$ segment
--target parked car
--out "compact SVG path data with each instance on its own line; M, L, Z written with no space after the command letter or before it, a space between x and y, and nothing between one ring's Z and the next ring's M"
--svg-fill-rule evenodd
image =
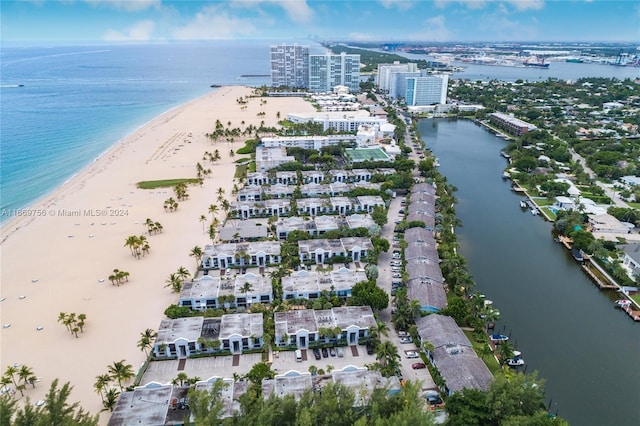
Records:
M400 330L402 331L397 331L398 336L401 337L405 337L409 336L408 332L404 331Z
M412 343L412 341L411 337L401 337L400 339L400 343L403 344L407 344Z
M408 359L420 358L418 352L414 351L406 351L405 354Z
M405 210L404 209L400 209L399 212L399 214L404 214L405 212Z
M401 268L396 266L395 266L391 268L392 272L398 273L401 272Z
M392 278L400 278L403 276L400 273L396 272L395 271L392 275Z
M425 369L426 367L427 366L423 363L413 363L412 365L412 369Z
M366 345L367 354L369 355L373 355L375 352L373 345L369 344Z
M340 357L344 357L344 352L342 347L337 347L336 350L337 356Z
M335 357L336 356L336 352L335 347L334 349L333 347L329 349L329 352L331 357Z
M325 358L327 358L329 355L327 348L322 348L322 356Z
M399 253L395 253L392 255L392 259L401 259L401 255Z
M320 349L316 348L314 348L313 351L314 356L316 360L320 360L321 358L321 353Z
M423 394L429 405L431 410L444 407L444 403L440 396L438 392L434 390L427 390Z

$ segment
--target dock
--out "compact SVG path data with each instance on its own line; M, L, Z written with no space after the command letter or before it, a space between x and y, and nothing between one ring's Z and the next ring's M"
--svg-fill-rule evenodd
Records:
M586 263L582 265L582 269L587 273L600 289L608 289L619 290L618 286L614 284L609 284L603 281L594 274L590 269Z
M620 308L635 321L640 321L640 311L634 310L629 306L630 307L626 307L622 308Z

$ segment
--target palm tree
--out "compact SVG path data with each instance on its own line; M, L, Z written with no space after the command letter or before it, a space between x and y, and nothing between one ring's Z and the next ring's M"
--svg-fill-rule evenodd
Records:
M188 276L189 277L191 275L189 271L184 267L180 266L182 267L179 267L176 273L181 279L184 282Z
M148 350L153 347L153 341L157 338L157 334L154 330L147 328L142 334L141 332L141 337L137 345L142 351L144 351L146 356L149 356Z
M18 385L15 378L15 375L18 374L18 370L17 367L16 367L9 365L5 371L4 376L5 377L11 380L16 388L20 391L22 396L24 396L22 390Z
M121 391L123 390L122 381L126 381L134 377L133 367L129 364L125 364L125 359L115 362L114 361L112 365L108 366L108 370L112 377L117 380Z
M194 246L191 250L189 256L194 257L196 260L196 270L199 266L204 253L202 249L198 246Z
M389 341L383 341L376 349L376 359L381 362L382 366L387 365L395 360L401 359L397 348L393 343Z
M210 238L212 242L212 245L215 241L216 232L216 228L213 223L209 226L209 231L208 233Z
M182 372L180 372L172 382L172 384L177 385L178 385L179 382L179 385L181 388L184 384L184 382L188 380L188 376L186 373Z
M114 407L115 407L119 396L121 392L114 388L110 388L106 393L105 397L103 400L104 411L108 410L112 412Z
M216 192L219 195L217 196L222 196L226 193L225 192L224 188L220 187L219 187Z
M85 324L86 316L86 314L82 313L78 315L78 322L77 324L80 329L80 332L84 333L83 332L83 328Z
M246 295L246 293L247 293L253 290L253 287L251 283L247 282L246 281L240 289L240 292Z
M94 384L94 390L100 395L103 402L104 402L104 397L103 392L107 387L111 381L112 377L107 374L101 374L103 375L96 376L96 381Z
M32 368L28 367L29 366L22 365L18 371L17 373L19 378L24 382L24 383L25 388L28 383L30 378L34 376Z
M182 281L178 275L174 273L171 273L166 281L165 280L166 284L165 287L167 287L171 288L173 293L178 293L182 290L182 286L183 282Z
M219 208L217 205L213 204L211 204L208 209L208 212L212 215L212 219L219 210Z

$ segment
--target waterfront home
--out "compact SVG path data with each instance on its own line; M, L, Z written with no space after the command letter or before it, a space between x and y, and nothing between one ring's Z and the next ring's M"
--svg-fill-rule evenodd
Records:
M121 393L112 412L107 425L112 426L145 425L176 425L183 423L185 410L176 410L178 402L185 399L187 395L188 388L152 382L144 386L139 386Z
M260 201L265 198L265 194L263 192L262 186L253 185L249 186L246 186L238 191L237 196L237 201Z
M429 342L434 348L426 354L430 362L437 367L445 383L445 392L449 395L467 389L477 389L486 392L493 377L486 365L477 355L474 351L471 343L455 322L453 318L437 314L433 314L415 320L421 342Z
M565 196L557 196L553 205L552 206L553 209L558 210L574 210L576 209L576 205L573 199Z
M263 315L259 313L254 314L242 313L240 314L228 314L218 318L191 317L172 319L166 319L161 321L153 351L156 358L169 357L185 358L196 354L207 353L212 354L226 349L233 354L239 354L246 350L260 349L263 344Z
M317 229L315 221L310 219L297 216L294 216L282 219L275 223L277 239L286 240L290 233L295 230L307 233L311 236L317 236ZM337 223L335 228L337 230Z
M374 226L376 226L375 222L369 214L354 214L352 215L346 216L344 220L345 220L349 229L365 228L369 230Z
M591 233L602 233L623 234L627 234L631 232L631 229L616 218L609 214L601 214L597 215L588 215L588 222L591 228Z
M275 337L274 341L277 346L286 346L293 345L299 349L304 349L324 343L335 342L339 339L345 339L348 345L358 345L359 339L368 337L370 328L376 326L376 321L370 306L349 306L347 307L332 308L328 310L295 310L278 312L274 313L275 329ZM335 330L335 334L321 334L320 331ZM340 329L340 333L336 332Z
M414 185L411 191L412 197L414 194L418 194L423 193L429 195L435 196L436 190L435 192L435 187L431 184L425 183L422 183Z
M498 128L503 130L513 135L517 136L521 136L529 131L534 130L538 127L532 124L516 118L512 115L509 115L502 113L497 112L489 114L489 119L492 124Z
M630 272L634 281L640 274L640 243L634 243L632 244L626 244L620 247L624 251L623 264Z
M259 186L280 184L285 185L297 185L297 172L293 171L269 171L267 172L253 172L247 173L246 184L250 186L253 185Z
M268 226L265 224L258 223L250 221L236 221L228 220L223 227L219 229L218 236L219 240L227 242L230 241L236 241L257 240L267 238L268 234Z
M282 277L282 296L283 300L296 299L307 299L309 300L318 299L324 291L328 295L336 295L341 298L345 298L350 297L353 286L359 282L368 281L364 271L353 271L346 268L342 268L335 271L324 273L303 270L294 272L289 276Z
M185 282L179 296L178 306L187 307L195 311L203 311L209 309L247 307L254 303L270 303L274 300L271 278L251 273L237 275L233 278L229 276L219 277L214 277L210 275L205 275L190 282Z
M299 251L299 257L301 262L313 262L319 264L324 264L327 260L337 256L342 256L354 261L360 261L368 255L369 251L374 249L370 239L365 237L349 237L338 239L321 239L298 241Z
M416 300L419 304L423 312L437 312L445 308L447 304L446 294L444 286L444 280L438 264L438 260L432 260L425 258L413 258L406 263L406 269L408 276L407 283L407 296L409 300Z
M229 214L230 217L237 217L242 219L277 216L277 217L291 215L291 201L286 199L270 199L262 201L242 201L232 202Z
M303 198L296 200L297 210L298 215L316 216L318 215L333 214L331 202L331 198L323 198L313 197L311 198Z
M439 262L439 258L437 250L435 245L426 243L419 243L416 242L407 244L404 254L405 260L409 263L413 261L419 261L424 260L437 265Z
M256 242L228 243L209 245L205 246L204 252L201 262L201 267L206 270L211 269L219 269L239 267L261 267L281 263L281 248L279 242L269 241L260 241Z
M287 120L296 123L304 123L311 122L320 123L323 127L323 131L330 129L340 132L356 132L361 125L370 125L368 126L389 124L386 119L377 117L372 117L367 110L357 110L359 111L337 112L324 112L302 113L287 113Z
M436 246L435 238L433 236L431 232L423 228L415 227L406 230L404 234L404 239L409 246L413 244L417 245Z

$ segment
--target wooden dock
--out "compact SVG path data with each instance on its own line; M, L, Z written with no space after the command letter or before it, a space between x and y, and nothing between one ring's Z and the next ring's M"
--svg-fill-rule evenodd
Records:
M634 321L640 321L640 311L634 310L630 307L625 307L621 309L628 314Z
M582 264L582 268L592 279L600 289L611 289L618 290L619 288L618 286L614 284L610 284L605 282L595 275L586 264Z

